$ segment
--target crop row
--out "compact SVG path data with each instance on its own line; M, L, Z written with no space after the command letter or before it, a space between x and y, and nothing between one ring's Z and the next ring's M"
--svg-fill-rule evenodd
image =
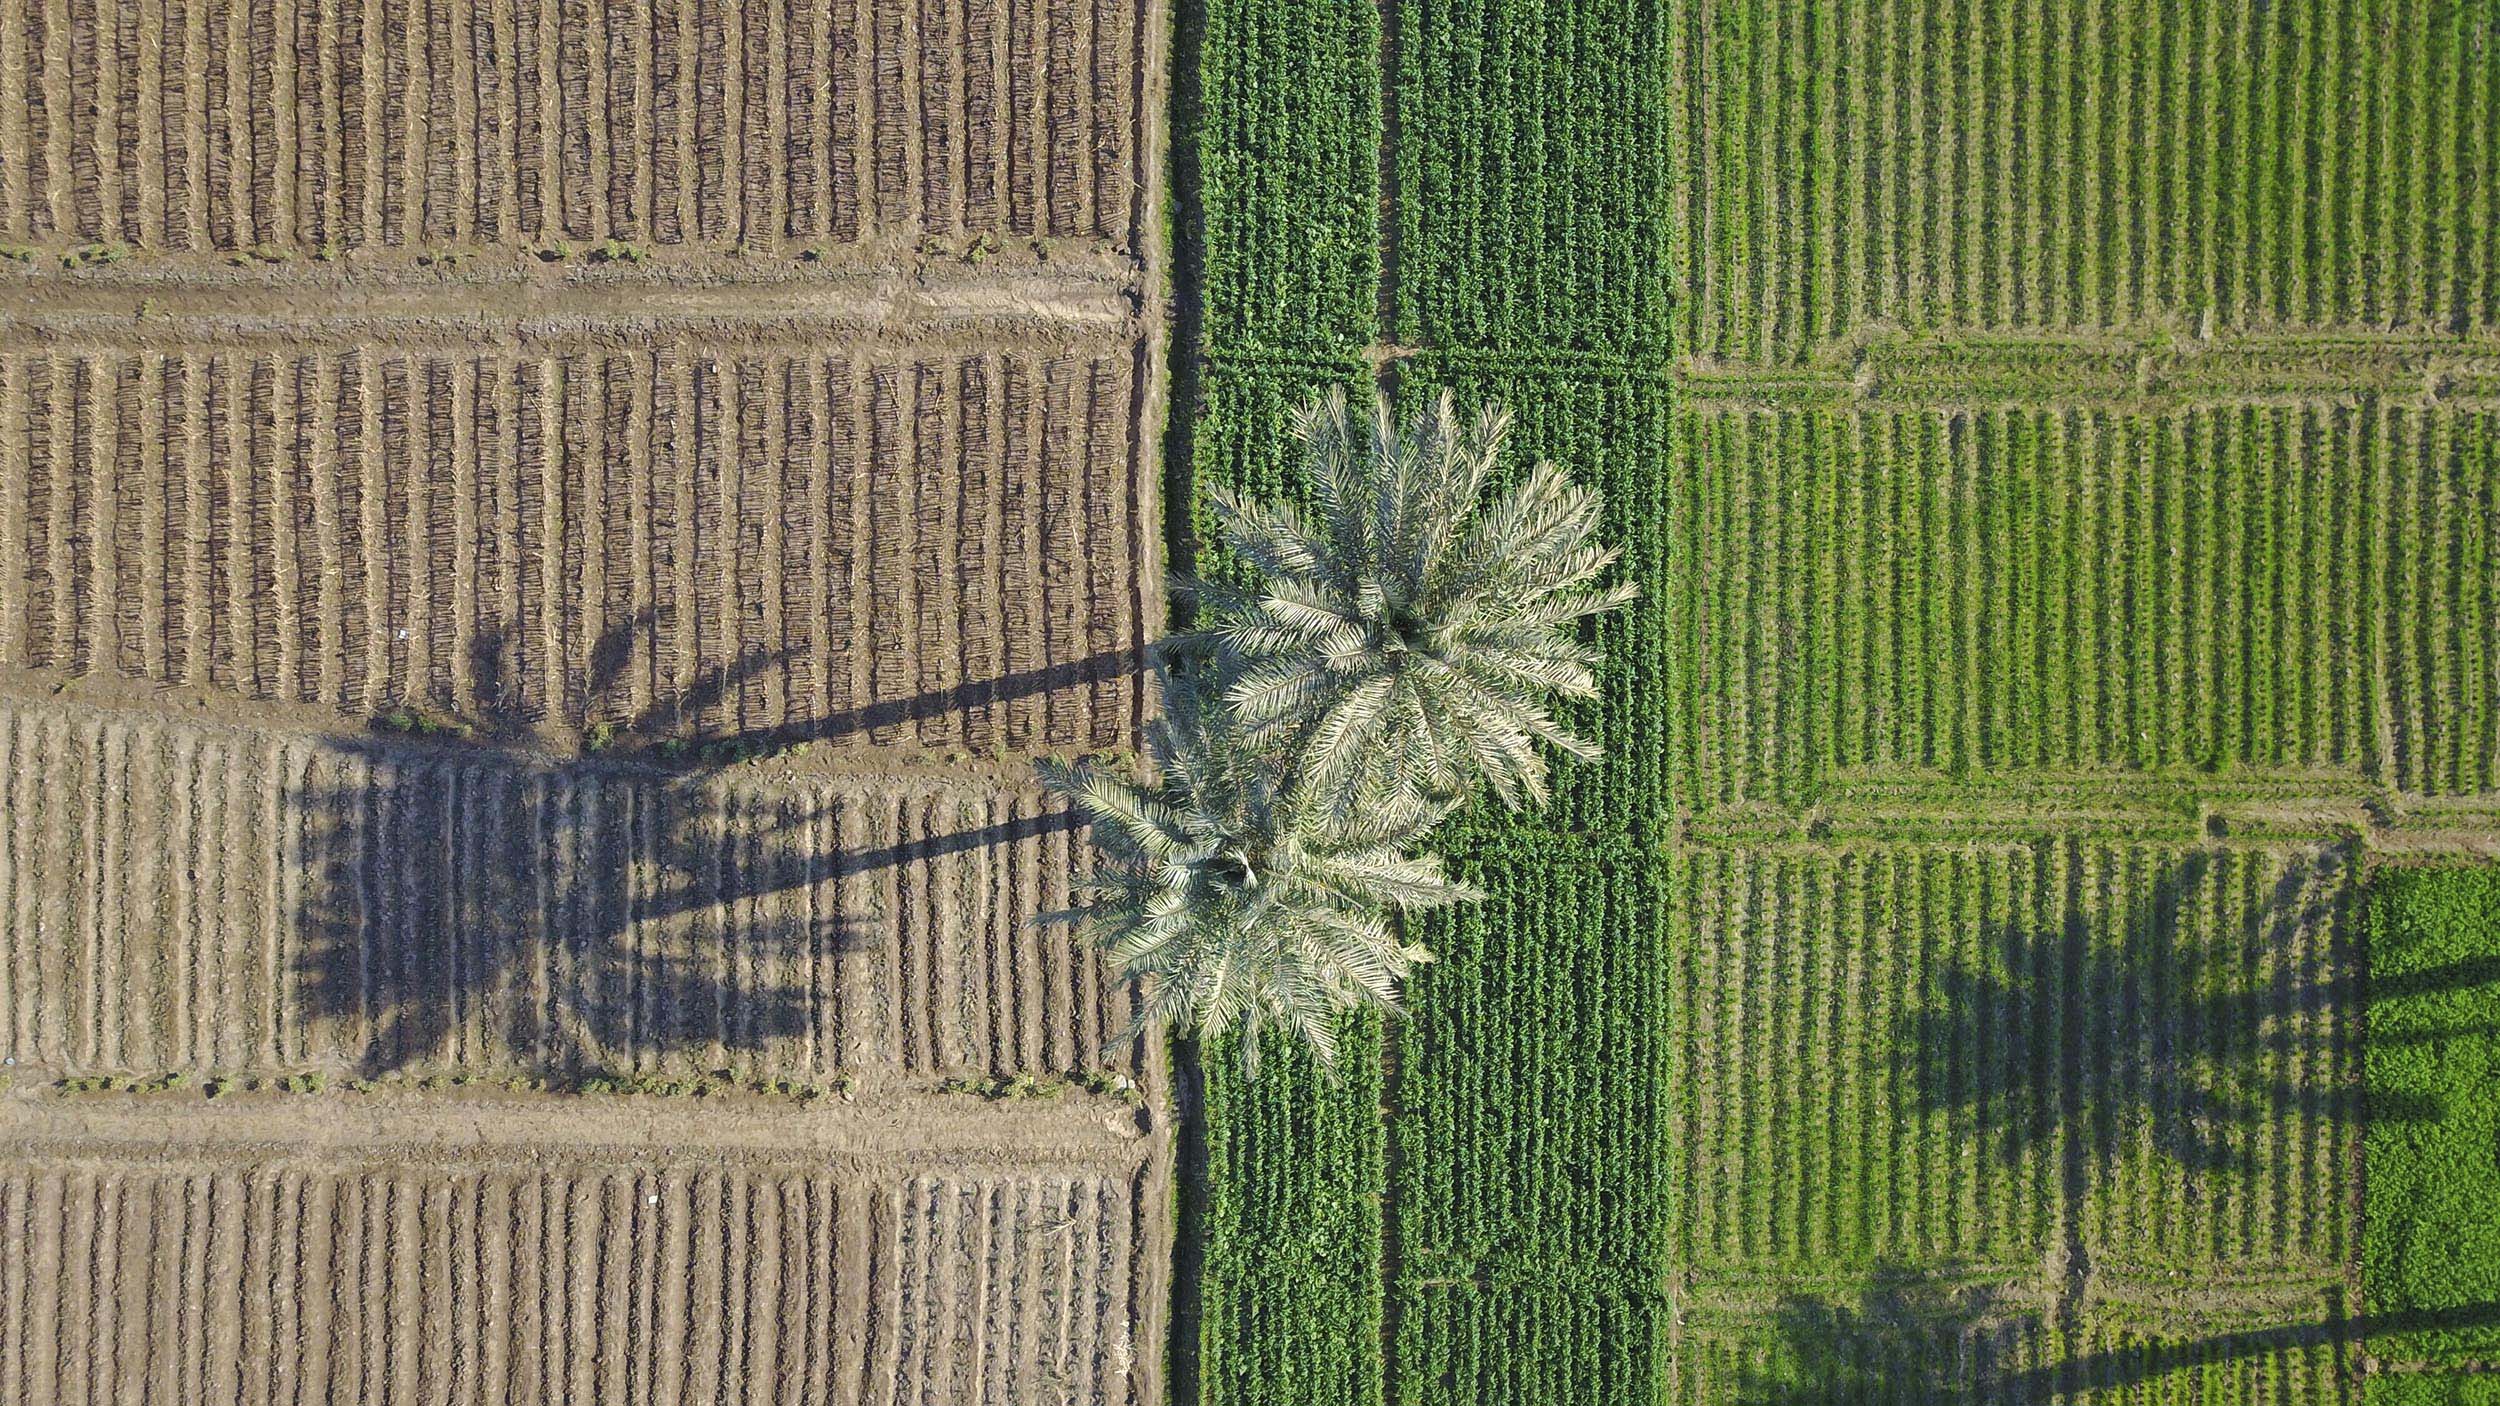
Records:
M2188 328L2294 326L2490 327L2500 314L2500 190L2488 177L2500 91L2486 20L2473 7L2372 0L2302 6L2116 1L2044 6L2013 0L1907 0L1812 7L1744 0L1692 8L1682 46L1691 133L1684 211L1691 233L1683 349L1713 357L1787 359L1861 325L2075 327L2161 322Z
M1385 1147L1382 1124L1381 1029L1376 1016L1348 1016L1338 1052L1338 1079L1325 1078L1291 1038L1271 1033L1256 1077L1245 1075L1235 1037L1216 1042L1203 1051L1207 1148L1200 1235L1205 1258L1198 1288L1200 1319L1194 1353L1203 1406L1380 1406Z
M1183 24L1179 45L1177 159L1183 199L1197 204L1207 351L1259 347L1350 353L1372 341L1377 315L1380 123L1379 8L1345 0L1210 0Z
M1443 1403L1476 1403L1482 1406L1614 1406L1661 1401L1672 1371L1670 1308L1663 1295L1601 1289L1407 1279L1398 1289L1398 1335L1394 1350L1394 1406L1439 1406Z
M2334 1267L2344 1255L2354 950L2346 916L2352 864L2333 846L2255 849L2064 841L1958 849L1913 845L1817 850L1687 849L1674 856L1668 991L1651 1014L1671 1030L1679 1206L1672 1255L1683 1266L1826 1271L1899 1257L2023 1269L2061 1245L2085 1246L2097 1268Z
M1435 348L1601 351L1658 359L1667 354L1678 297L1677 163L1686 143L1675 56L1684 36L1679 0L1602 0L1566 5L1525 4L1510 0L1397 0L1395 42L1395 340Z
M2500 1325L2491 1321L2491 1306L2500 1300L2500 1168L2492 1158L2500 1130L2500 961L2500 868L2386 870L2373 882L2367 908L2367 1029L2363 1052L2367 1105L2361 1277L2365 1312L2391 1326L2371 1336L2372 1355L2397 1362L2461 1365L2500 1358ZM2423 1400L2460 1399L2424 1392Z
M1196 480L1205 485L1221 485L1254 498L1303 498L1301 447L1291 431L1297 413L1329 388L1342 388L1356 406L1372 394L1368 376L1359 361L1326 357L1303 358L1254 355L1213 361L1201 390L1203 404L1194 427L1191 457ZM1199 545L1218 541L1203 495L1192 506L1192 530Z
M2500 618L2500 422L2487 412L2421 410L2367 403L2133 414L2112 412L1700 413L1679 417L1664 459L1675 638L1668 749L1689 768L1691 805L1805 797L1835 771L1866 769L2350 767L2394 788L2423 792L2481 791L2500 779L2500 656L2490 645Z
M1145 700L1135 656L1156 590L1135 571L1150 528L1129 355L1072 348L867 360L682 348L533 355L414 354L353 345L299 353L128 350L0 356L0 657L15 665L131 677L376 714L409 703L506 720L748 733L780 729L792 739L1009 751L1123 745Z
M2268 1406L2339 1406L2354 1399L2346 1345L2323 1319L2278 1332L2200 1334L2184 1325L2152 1333L2130 1324L2088 1322L2076 1327L2051 1327L2037 1312L1968 1317L1967 1306L1913 1278L1878 1281L1852 1297L1789 1294L1763 1320L1686 1329L1666 1392L1652 1399L1675 1406L1812 1403L1822 1406L1923 1406L1944 1400L1974 1406L2212 1406L2216 1403L2264 1403Z
M1117 1406L1149 1398L1131 1364L1158 1344L1131 1340L1131 1323L1153 1321L1138 1182L1120 1174L988 1174L865 1179L813 1167L612 1160L583 1164L535 1147L525 1164L429 1165L403 1148L372 1150L370 1162L327 1163L305 1147L281 1162L200 1152L166 1162L77 1147L56 1158L38 1145L0 1161L0 1401L12 1406L170 1406L207 1401L474 1401L839 1403L878 1406L914 1401L1079 1400Z
M0 239L117 242L175 249L325 250L369 245L512 244L566 239L718 244L969 232L1130 240L1145 215L1138 125L1148 29L1133 0L921 4L883 0L792 7L679 0L647 6L560 0L506 6L474 0L353 0L294 7L188 0L8 0L0 15Z
M1410 1018L1395 1031L1401 1079L1397 1092L1398 1236L1405 1273L1420 1278L1498 1273L1635 1290L1651 1285L1663 1263L1677 1182L1668 1090L1673 1086L1666 1021L1668 915L1679 903L1666 889L1663 860L1632 845L1522 836L1507 846L1461 855L1455 869L1489 898L1432 916L1418 934L1436 957L1409 982Z

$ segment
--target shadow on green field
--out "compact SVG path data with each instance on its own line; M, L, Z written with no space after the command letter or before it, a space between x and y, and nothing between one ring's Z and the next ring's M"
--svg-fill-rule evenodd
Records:
M2052 1401L2136 1399L2128 1393L2187 1374L2223 1372L2223 1380L2261 1381L2273 1365L2323 1349L2332 1354L2345 1381L2359 1372L2365 1344L2377 1336L2500 1325L2500 1302L2454 1308L2354 1316L2329 1309L2314 1320L2174 1338L2142 1338L2050 1361L2040 1361L2038 1350L2055 1339L2039 1332L2038 1303L2014 1302L1999 1288L1958 1284L1890 1262L1874 1269L1870 1286L1846 1301L1802 1293L1783 1298L1774 1314L1765 1353L1736 1376L1728 1400L1750 1406L2026 1406ZM2210 1400L2192 1392L2181 1400Z
M1998 1388L2014 1375L2016 1338L2002 1288L1933 1277L1896 1261L1875 1266L1869 1285L1849 1301L1808 1294L1784 1295L1773 1313L1768 1351L1736 1374L1730 1400L1746 1406L1958 1406L2006 1399Z
M2187 1171L2190 1197L2205 1199L2287 1171L2271 1161L2303 1146L2350 1147L2361 1124L2426 1125L2448 1112L2436 1097L2360 1087L2361 1041L2434 1042L2469 1032L2440 1028L2368 1033L2361 1002L2461 990L2500 981L2500 957L2474 956L2367 982L2358 921L2360 857L2346 846L2322 846L2282 856L2214 847L2187 852L2127 892L2090 892L2072 863L2063 896L2039 924L1998 924L1985 931L1977 955L1931 973L1928 998L1908 1022L1896 1069L1921 1111L1960 1114L2006 1159L2054 1156L2066 1289L2052 1315L2070 1343L2083 1311L2072 1291L2089 1281L2094 1198L2107 1196L2110 1164L2149 1152ZM2342 1373L2358 1372L2370 1338L2500 1323L2500 1302L2360 1315L2330 1310L2308 1321L2159 1340L2149 1337L2000 1373L1993 1362L1935 1381L1940 1359L1908 1368L1926 1399L2026 1402L2110 1394L2181 1372L2332 1351ZM1894 1285L1845 1310L1797 1310L1782 1322L1791 1357L1807 1362L1828 1341L1947 1342L1962 1328L1949 1302L1924 1335L1893 1326L1919 1302ZM1910 1398L1858 1379L1825 1352L1827 1392L1761 1400L1887 1401ZM2350 1189L2340 1183L2314 1191L2340 1204Z
M1932 978L1929 998L1912 1014L1895 1056L1921 1110L1965 1112L2009 1159L2058 1147L2075 1196L2096 1167L2142 1143L2192 1171L2257 1174L2249 1132L2291 1120L2350 1120L2360 1113L2352 1088L2359 1066L2361 954L2352 927L2354 856L2339 846L2300 851L2271 876L2248 873L2245 854L2198 849L2161 868L2140 894L2093 895L2072 877L2058 914L2039 926L1995 925L1985 932L1977 961L1950 963ZM2374 999L2460 989L2500 980L2500 958L2483 956L2376 982ZM2439 1117L2437 1102L2380 1093L2367 1110L2373 1122L2414 1122ZM2414 1030L2394 1039L2435 1041L2447 1032Z

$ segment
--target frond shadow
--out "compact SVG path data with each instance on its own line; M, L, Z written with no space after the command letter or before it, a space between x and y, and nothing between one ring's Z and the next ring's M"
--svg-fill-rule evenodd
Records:
M728 786L702 751L678 760L641 748L583 757L552 747L503 687L504 641L487 635L472 648L479 710L460 718L458 741L421 745L388 729L326 742L287 792L286 819L302 855L294 984L299 1018L364 1077L452 1064L559 1078L678 1068L838 1065L846 1026L883 1015L839 1010L842 958L886 944L888 920L840 899L846 879L1074 828L1074 819L1059 811L854 851L831 843L829 825L804 796ZM654 738L773 659L744 660L700 681L688 696L625 717L628 730ZM643 622L627 621L598 640L588 680L594 717L634 668ZM1082 664L897 706L899 719L1016 689L1053 687ZM726 738L728 756L760 755L790 738ZM826 724L870 726L884 714Z
M2084 892L2078 879L2039 925L1995 924L1985 930L1976 959L1947 962L1911 1019L1895 1058L1920 1110L1965 1112L2009 1160L2056 1148L2064 1162L2070 1204L2094 1170L2142 1144L2193 1172L2251 1174L2254 1132L2284 1118L2334 1116L2355 1062L2360 959L2348 916L2353 858L2337 847L2299 853L2259 894L2243 893L2244 875L2221 873L2215 851L2196 850L2158 869L2148 887L2110 897ZM2436 1117L2437 1108L2390 1101L2372 1105L2374 1119ZM2423 984L2472 983L2494 975L2469 964L2420 978Z
M1967 1406L2004 1399L2000 1388L2015 1374L2025 1307L1999 1285L1969 1283L1888 1261L1876 1265L1866 1286L1845 1300L1814 1293L1785 1293L1773 1310L1765 1352L1738 1369L1729 1399L1745 1406Z

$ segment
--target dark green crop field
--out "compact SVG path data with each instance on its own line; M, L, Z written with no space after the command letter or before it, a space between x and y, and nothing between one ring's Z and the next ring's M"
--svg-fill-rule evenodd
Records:
M1182 14L1179 233L1201 302L1177 408L1193 481L1293 492L1289 410L1331 382L1508 402L1518 457L1548 456L1599 488L1640 602L1599 625L1609 668L1573 721L1609 753L1565 769L1545 811L1462 816L1448 843L1489 901L1433 920L1406 1020L1362 1035L1374 1057L1334 1085L1282 1063L1251 1084L1208 1052L1196 1312L1176 1381L1208 1404L2500 1402L2499 1224L2500 832L2500 5L2429 0L1893 0L1203 1Z
M2376 886L2368 914L2367 1167L2362 1292L2369 1311L2390 1323L2372 1347L2402 1370L2373 1385L2373 1401L2427 1402L2500 1399L2500 1381L2469 1371L2500 1356L2500 1210L2500 868L2422 868L2393 872Z

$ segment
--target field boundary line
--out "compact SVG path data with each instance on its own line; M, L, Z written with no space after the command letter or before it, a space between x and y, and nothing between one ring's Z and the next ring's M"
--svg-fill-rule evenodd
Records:
M196 1094L49 1094L29 1090L0 1100L0 1159L161 1161L165 1156L421 1161L647 1158L695 1150L707 1161L799 1159L820 1166L832 1159L909 1169L953 1166L1126 1169L1159 1159L1162 1117L1150 1107L1072 1092L1050 1101L995 1103L972 1095L923 1092L871 1095L809 1107L771 1100L666 1099L633 1095L514 1095L453 1092L231 1095L213 1102Z
M1972 782L1940 777L1854 778L1832 782L1809 806L1760 805L1685 814L1673 826L1674 843L1703 847L1775 844L1815 848L1850 843L2016 843L2035 837L2100 837L2175 842L2291 842L2350 837L2369 850L2486 852L2500 841L2500 793L2439 795L2395 790L2356 771L2290 770L2223 777L2200 774L1999 774L2000 779Z
M2199 1278L2191 1289L2155 1272L2095 1267L2082 1294L2069 1304L2064 1278L2044 1274L2038 1265L1944 1265L1930 1272L1713 1271L1688 1269L1677 1276L1675 1295L1679 1314L1704 1330L1755 1327L1778 1316L1786 1302L1799 1298L1845 1300L1873 1289L1913 1285L1922 1290L1992 1290L2006 1296L1982 1321L2049 1317L2063 1306L2073 1308L2085 1322L2102 1326L2195 1327L2199 1332L2280 1325L2303 1308L2347 1289L2341 1265L2285 1266L2280 1273L2237 1279Z
M2150 817L2102 817L2089 820L2019 815L2003 817L1931 815L1857 821L1845 827L1797 823L1690 823L1662 843L1670 849L1832 855L1867 849L2010 850L2055 841L2122 843L2260 851L2349 842L2363 855L2411 859L2443 858L2500 859L2500 821L2441 818L2356 821L2349 826L2271 822L2258 826L2163 824Z
M72 678L46 671L0 667L0 711L57 717L73 725L106 723L130 727L160 727L190 734L338 746L399 759L502 766L517 770L564 770L736 785L767 783L925 786L933 789L1039 793L1031 761L1039 752L948 760L946 755L906 745L767 754L739 764L672 763L641 754L644 749L592 752L583 745L584 731L554 719L530 725L527 732L466 739L433 737L383 730L374 721L319 704L242 698L202 688L161 686L108 674Z
M897 278L875 285L740 287L394 289L370 295L355 290L304 289L277 300L195 289L159 295L126 290L27 299L0 292L0 335L20 352L163 346L387 342L394 352L443 346L627 344L663 336L682 346L814 343L839 335L854 356L869 345L919 353L1003 339L1096 344L1139 340L1151 330L1137 288L1126 283L1033 281L992 286L928 287Z
M2500 403L2500 338L2419 333L2326 332L2246 335L2183 342L2159 335L2094 337L1863 337L1825 347L1801 363L1709 362L1670 355L1375 344L1359 359L1384 375L1410 363L1477 374L1554 377L1595 382L1635 382L1663 387L1694 408L1950 408L2006 405L2166 407L2211 403L2296 405L2371 397L2480 408Z

